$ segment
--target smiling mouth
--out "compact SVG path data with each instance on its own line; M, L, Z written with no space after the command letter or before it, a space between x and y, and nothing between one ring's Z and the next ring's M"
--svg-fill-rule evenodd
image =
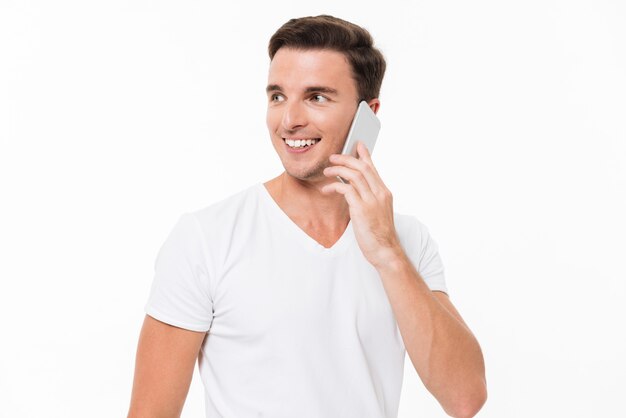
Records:
M306 148L310 146L314 145L321 141L321 138L298 139L282 138L286 145L294 149L299 149Z

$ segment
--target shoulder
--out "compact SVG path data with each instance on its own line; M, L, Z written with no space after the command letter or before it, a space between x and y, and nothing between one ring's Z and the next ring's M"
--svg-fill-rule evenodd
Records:
M188 212L189 215L194 217L205 232L226 227L235 223L240 222L248 215L252 215L256 210L258 203L258 192L259 182L226 197L222 198L207 206Z
M403 214L394 214L397 232L402 246L413 259L417 266L423 263L425 258L429 259L435 256L440 257L437 255L439 247L435 239L431 235L429 228L417 217L413 215Z
M394 211L394 223L400 240L403 246L422 247L424 242L428 239L429 232L427 227L414 215L398 213Z
M437 290L447 294L448 292L445 280L444 269L437 242L431 236L428 227L415 216L411 215L401 215L397 217L398 225L402 225L397 230L400 240L407 255L431 290Z
M192 210L182 213L178 221L165 245L166 249L186 259L201 260L205 264L210 276L215 278L219 273L219 268L224 262L230 250L245 243L250 231L254 224L254 217L257 210L259 190L257 183L199 209Z

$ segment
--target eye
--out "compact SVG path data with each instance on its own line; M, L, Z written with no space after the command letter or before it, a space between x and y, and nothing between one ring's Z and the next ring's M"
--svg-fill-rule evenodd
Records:
M312 96L315 102L323 103L329 100L324 96L319 94L317 95Z
M280 101L284 100L282 95L280 94L272 94L270 98L270 100L274 102L279 101ZM275 100L276 98L280 98L279 97L283 100Z

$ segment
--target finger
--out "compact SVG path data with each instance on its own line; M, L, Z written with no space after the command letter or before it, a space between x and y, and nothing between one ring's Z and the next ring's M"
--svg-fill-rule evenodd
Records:
M357 153L360 159L370 166L375 173L378 174L378 173L375 167L368 148L367 147L362 141L358 141L357 144Z
M342 194L345 198L348 204L352 208L361 208L361 200L357 192L354 187L350 184L345 184L338 182L334 182L334 183L327 185L322 188L322 193L329 193L336 192Z
M376 199L366 179L360 171L343 166L332 166L324 169L324 174L328 176L333 176L337 175L349 181L351 185L355 188L361 198L366 202L372 202Z
M371 161L371 156L368 149L362 141L358 141L357 144L357 154L359 157L359 159Z
M377 195L384 187L382 180L375 169L370 158L369 162L365 160L360 160L350 155L342 154L334 154L330 156L330 163L342 165L360 171L367 181L373 194ZM357 143L357 149L360 142L359 140Z
M376 165L375 167L374 162L372 159L372 154L370 154L370 151L365 144L361 141L359 141L359 147L357 147L357 152L360 158L367 164L372 167L372 169L377 176L378 174L378 170L376 170Z

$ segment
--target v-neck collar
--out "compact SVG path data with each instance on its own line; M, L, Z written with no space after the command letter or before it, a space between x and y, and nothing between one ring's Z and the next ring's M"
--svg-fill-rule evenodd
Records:
M286 224L288 228L290 228L303 244L315 251L323 253L335 253L345 248L349 242L349 238L353 236L351 218L349 221L343 233L340 237L331 247L327 248L322 245L310 236L293 221L282 209L270 194L268 190L262 182L257 184L257 188L262 199L267 202L270 212L273 213L277 220Z

